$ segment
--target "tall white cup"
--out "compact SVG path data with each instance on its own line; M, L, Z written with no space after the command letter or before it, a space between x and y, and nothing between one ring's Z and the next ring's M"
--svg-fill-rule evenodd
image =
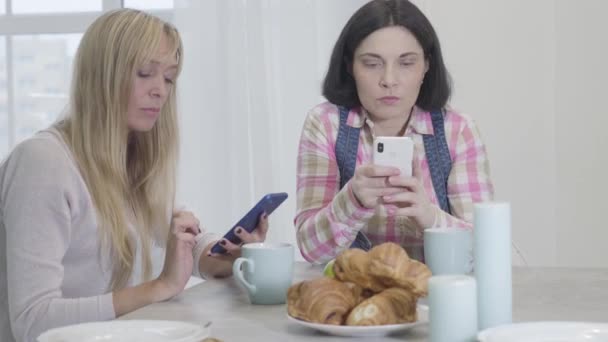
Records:
M511 248L511 230L510 207L509 203L497 203L492 202L474 204L474 267L477 286L478 322L480 330L512 322L512 281Z

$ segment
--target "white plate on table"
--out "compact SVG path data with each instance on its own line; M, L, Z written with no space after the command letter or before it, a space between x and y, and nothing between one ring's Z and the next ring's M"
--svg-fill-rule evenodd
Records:
M68 326L49 330L38 337L38 342L97 342L101 341L108 342L133 342L137 341L156 342L198 342L209 336L209 329L200 325L190 323L174 321L150 320L123 320L119 321L114 321L87 323Z
M566 322L530 322L505 325L484 330L477 335L480 342L506 342L508 341L527 342L604 342L608 341L608 323Z
M414 327L428 323L428 306L424 305L417 305L418 320L415 322L402 324L367 326L357 326L335 325L315 323L304 321L287 315L289 321L313 329L329 334L338 336L359 337L378 337L405 331Z

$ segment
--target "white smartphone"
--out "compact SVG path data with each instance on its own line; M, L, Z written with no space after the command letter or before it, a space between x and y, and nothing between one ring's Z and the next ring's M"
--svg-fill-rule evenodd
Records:
M412 164L414 148L414 144L412 139L408 137L396 137L380 136L374 138L373 149L373 163L377 165L389 166L399 168L402 176L412 176Z

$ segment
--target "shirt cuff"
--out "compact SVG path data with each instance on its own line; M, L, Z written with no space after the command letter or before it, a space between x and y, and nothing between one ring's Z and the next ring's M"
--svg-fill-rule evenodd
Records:
M206 279L200 272L199 262L203 252L208 245L214 243L220 239L216 234L211 232L207 232L204 228L201 228L201 232L195 236L196 243L192 253L193 255L193 268L192 273L193 275L203 279Z
M113 303L113 293L109 292L98 297L99 317L94 320L102 321L111 320L116 318L116 314L115 309Z
M334 199L332 206L332 213L336 221L342 223L340 226L342 230L333 233L336 238L336 243L341 246L344 246L353 241L360 230L367 225L367 223L371 217L375 214L375 209L370 209L362 206L356 198L352 190L350 182L348 182L343 189L338 192Z

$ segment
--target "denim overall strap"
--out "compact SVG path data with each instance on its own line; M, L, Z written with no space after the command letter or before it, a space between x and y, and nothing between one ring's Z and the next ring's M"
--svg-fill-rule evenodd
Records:
M349 111L346 107L340 106L340 120L339 129L336 142L335 151L337 162L339 168L340 182L340 190L351 179L354 174L358 149L358 145L360 132L360 128L348 126L347 122Z
M434 133L433 135L429 134L423 135L423 140L432 181L433 187L435 191L439 205L444 212L451 213L447 193L447 183L451 168L452 162L445 135L444 118L442 111L431 112L431 117Z
M349 113L349 109L339 105L340 117L340 123L335 148L336 160L338 165L340 180L340 190L353 176L355 171L358 148L360 132L360 128L348 126L347 121ZM351 248L359 248L365 250L371 249L371 243L367 237L362 232L358 232L355 241L352 243Z

